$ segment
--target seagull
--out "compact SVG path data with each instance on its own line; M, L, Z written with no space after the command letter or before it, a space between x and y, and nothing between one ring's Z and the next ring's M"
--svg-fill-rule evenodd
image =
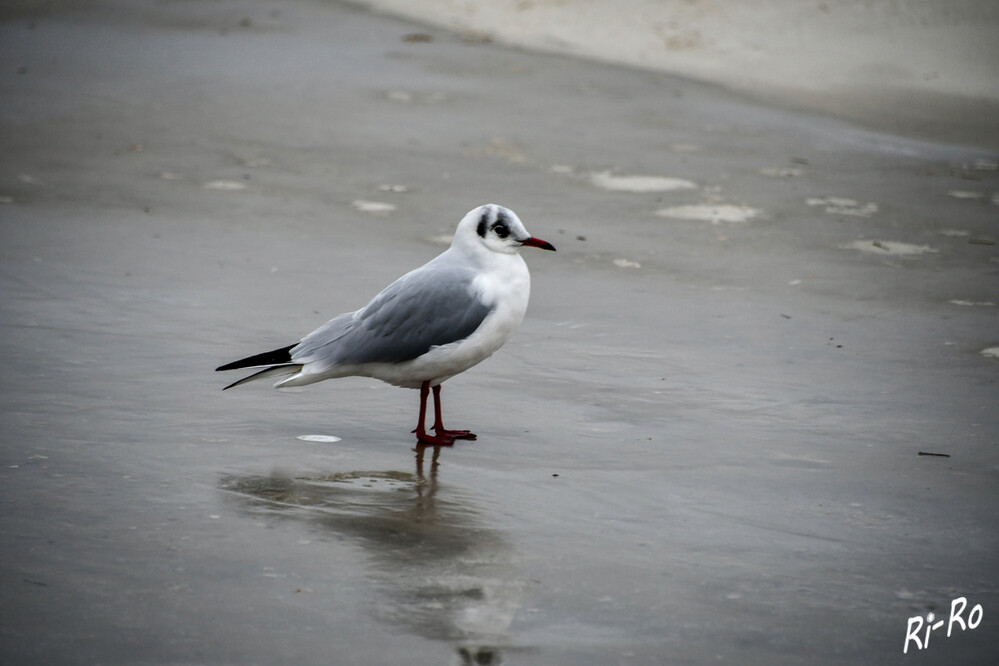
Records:
M275 388L306 385L328 379L352 376L372 377L396 386L420 390L419 415L415 432L418 443L450 447L456 439L474 440L477 436L468 430L448 430L442 424L440 390L443 382L488 358L510 338L525 316L530 290L530 273L519 251L523 245L553 251L554 245L530 235L514 211L493 203L474 208L458 223L450 249L392 283L358 311L341 314L302 338L298 343L222 365L216 371L260 367L264 368L227 386L223 390L256 380L281 376ZM434 399L433 435L427 432L425 422L427 397L432 391Z

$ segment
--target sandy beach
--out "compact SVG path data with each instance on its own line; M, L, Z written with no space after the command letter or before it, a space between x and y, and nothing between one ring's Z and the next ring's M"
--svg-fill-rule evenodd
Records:
M793 0L753 0L736 3L713 0L666 2L659 0L623 0L618 2L545 0L498 2L483 0L367 0L359 4L449 29L472 39L489 39L521 48L568 55L674 74L721 85L764 103L825 113L884 131L927 139L999 148L999 14L999 5L989 0L919 0L903 2L856 0L804 3Z
M802 83L815 63L800 61L789 98L689 67L648 63L602 52L594 40L569 27L515 41L506 20L471 20L486 4L463 3L461 13L421 3L422 23L339 2L97 0L86 4L4 4L0 22L0 664L932 664L990 662L999 643L999 158L993 120L933 113L933 125L896 127L807 99ZM333 316L360 306L393 279L444 251L457 221L472 207L494 201L512 208L557 253L524 252L532 273L532 301L522 328L494 357L445 384L448 425L473 428L480 438L451 448L415 450L416 392L358 378L275 392L262 382L224 392L215 367L236 358L293 342ZM929 95L995 103L981 70L940 60L940 77L921 82L926 62L894 78L907 101ZM714 18L698 24L704 68L726 69ZM970 12L953 39L971 44L989 9L982 3L952 6ZM502 3L504 13L527 21L569 3ZM834 78L857 92L868 83L848 60ZM829 4L827 14L851 27L861 3ZM571 37L594 42L594 53L566 45ZM620 21L638 45L648 32ZM682 3L680 18L711 3Z

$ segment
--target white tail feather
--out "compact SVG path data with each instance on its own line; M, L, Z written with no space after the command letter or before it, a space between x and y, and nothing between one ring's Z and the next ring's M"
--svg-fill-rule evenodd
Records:
M279 365L270 367L241 379L227 386L223 390L229 389L249 382L270 377L290 375L296 373L301 370L302 365L298 364L289 364L285 365Z

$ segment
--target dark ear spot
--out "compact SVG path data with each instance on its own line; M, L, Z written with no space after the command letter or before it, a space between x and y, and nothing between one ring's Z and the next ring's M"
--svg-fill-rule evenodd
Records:
M497 211L496 221L492 227L493 232L501 239L506 239L509 235L509 229L507 219L502 210Z
M476 230L478 235L483 238L485 237L487 231L488 217L489 216L488 212L484 212L478 223Z

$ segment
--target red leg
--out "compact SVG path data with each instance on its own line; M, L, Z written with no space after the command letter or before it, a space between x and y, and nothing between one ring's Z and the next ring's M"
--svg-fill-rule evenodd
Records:
M441 389L441 385L435 385L433 389L435 416L435 421L433 429L438 436L445 436L454 439L462 439L473 440L477 439L476 435L467 430L451 430L445 429L442 422L440 394Z
M437 446L449 446L454 444L454 436L445 431L439 430L435 427L436 435L431 435L426 432L425 425L425 415L427 398L430 392L429 381L424 381L421 386L420 391L420 404L418 424L415 430L413 431L416 435L419 443ZM437 395L439 391L439 387L434 387L435 391L435 404L437 404ZM439 406L434 410L438 417L439 422Z

